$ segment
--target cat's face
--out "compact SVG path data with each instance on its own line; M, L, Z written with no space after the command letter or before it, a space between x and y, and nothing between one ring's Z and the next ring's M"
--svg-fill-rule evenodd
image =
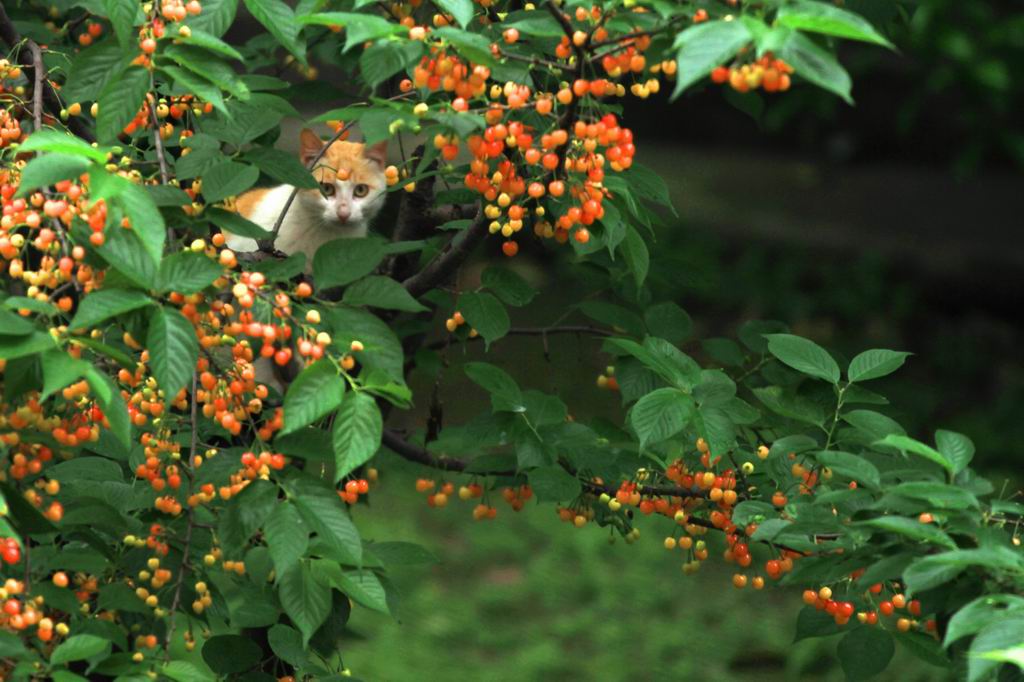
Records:
M386 194L384 170L386 162L386 141L369 147L361 143L337 141L330 146L317 163L312 173L320 185L319 191L304 192L304 201L320 214L324 222L337 225L342 231L349 229L364 229L383 206ZM324 144L316 134L304 128L301 134L301 146L300 159L306 165L319 154Z

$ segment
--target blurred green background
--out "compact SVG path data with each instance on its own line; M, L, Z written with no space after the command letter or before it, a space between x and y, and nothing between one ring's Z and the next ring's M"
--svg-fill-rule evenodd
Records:
M626 102L625 119L637 135L638 161L659 171L670 188L680 216L667 222L653 247L651 282L658 299L676 301L694 317L694 339L731 335L745 319L777 319L848 357L868 347L887 347L916 353L901 372L872 386L893 400L889 410L915 436L926 440L939 427L966 432L977 444L976 466L1001 489L1021 490L1019 446L1024 440L1024 316L1024 236L1017 199L1024 184L1024 14L1016 2L846 0L894 37L899 53L845 46L841 55L854 77L855 108L807 86L778 97L743 96L710 86L678 101ZM394 578L402 594L398 621L356 608L341 646L345 664L365 680L837 680L843 677L834 656L835 637L793 642L800 597L792 590L734 590L731 567L713 557L696 577L682 576L680 555L663 549L664 519L644 520L640 542L628 547L595 528L575 529L560 522L552 509L531 504L515 514L499 499L497 520L476 524L468 502L430 510L412 487L417 476L436 476L385 453L378 458L383 482L355 512L364 538L421 542L440 558L436 565L411 568ZM593 387L607 361L593 340L564 336L552 339L548 358L536 338L508 338L498 343L497 361L526 387L559 393L577 419L622 416L616 395ZM531 308L512 310L514 326L547 325L559 317L587 286L568 283L577 272L562 254L526 245L513 265L545 292ZM448 423L459 423L477 412L486 398L454 368L438 386ZM945 674L901 650L883 680L945 680ZM432 380L414 376L418 409L393 417L391 424L422 428ZM295 101L322 110L329 82L296 85ZM478 344L451 352L451 360L483 357ZM700 357L699 344L684 349Z

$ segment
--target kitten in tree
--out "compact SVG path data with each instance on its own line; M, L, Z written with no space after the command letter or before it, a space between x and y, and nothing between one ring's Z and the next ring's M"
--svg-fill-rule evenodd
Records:
M329 146L312 171L320 190L300 190L284 218L275 241L275 248L288 255L301 252L306 255L307 271L311 268L314 254L323 243L340 238L357 238L366 236L370 224L384 205L387 188L384 173L386 162L386 141L371 146L345 141L336 141ZM255 189L238 196L235 209L244 217L270 231L282 212L294 188L289 184L271 188ZM324 149L324 142L311 130L303 129L300 134L300 161L307 166ZM238 253L258 250L255 240L235 235L227 235L227 246Z

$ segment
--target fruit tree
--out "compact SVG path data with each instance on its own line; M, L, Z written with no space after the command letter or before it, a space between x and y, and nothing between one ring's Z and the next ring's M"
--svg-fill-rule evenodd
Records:
M381 449L414 463L425 504L494 524L528 504L546 505L568 525L626 542L663 542L684 570L721 572L723 589L801 586L805 603L797 628L808 634L839 634L837 656L851 680L880 674L898 646L974 681L1012 675L1024 660L1024 556L1018 532L1024 507L971 469L973 442L960 433L907 434L869 382L898 370L910 353L871 348L845 362L777 322L748 321L734 340L694 341L688 314L651 280L654 238L671 209L664 180L642 164L645 134L631 129L623 104L654 97L684 101L692 88L724 88L772 99L815 86L851 102L851 83L835 51L853 40L891 49L880 28L841 3L812 0L395 0L207 0L26 0L0 5L0 278L0 547L0 679L332 679L348 674L338 636L352 608L389 612L396 598L388 577L424 553L413 543L363 541L355 522L373 496ZM339 139L392 140L386 181L398 211L366 238L329 240L311 260L275 250L276 234L234 212L234 197L258 184L318 189L309 167L275 145L284 117L300 117L287 94L303 78L347 87L346 106L311 113ZM548 346L576 336L599 338L608 369L596 381L555 395L530 388L503 357L503 338L519 334ZM557 262L560 289L590 292L547 327L515 327L512 318L545 296L512 268L521 249ZM481 413L465 423L447 423L439 405L455 376L471 380ZM588 415L583 396L601 391L621 404L618 423ZM257 239L259 250L241 254L225 248L225 232ZM266 32L246 41L230 38L238 21L258 21ZM459 277L462 266L485 253L489 264L478 279ZM414 396L406 379L415 371L435 388ZM261 358L281 367L274 382L257 373Z

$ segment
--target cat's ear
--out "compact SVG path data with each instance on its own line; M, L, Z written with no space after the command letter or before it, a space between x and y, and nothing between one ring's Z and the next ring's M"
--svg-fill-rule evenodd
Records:
M324 143L318 135L309 129L303 128L300 134L300 159L303 164L308 166L313 159L320 153L324 146Z
M383 169L386 164L387 141L385 140L371 146L371 145L364 146L363 154L365 158L378 164Z

